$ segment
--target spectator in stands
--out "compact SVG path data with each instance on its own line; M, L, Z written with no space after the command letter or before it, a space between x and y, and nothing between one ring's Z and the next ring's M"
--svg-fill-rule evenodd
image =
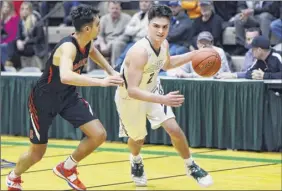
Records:
M121 3L116 1L110 1L108 6L109 10L109 13L101 17L100 24L100 33L97 40L95 44L97 47L105 57L111 57L111 64L114 65L116 60L120 56L122 49L121 51L120 43L117 43L116 39L121 35L123 34L126 26L129 22L131 18L129 15L121 12Z
M1 50L1 65L6 63L7 58L8 50L8 43L9 43L16 39L17 32L17 28L14 26L18 26L19 20L20 20L16 13L15 12L13 4L13 2L9 1L4 1L1 8L0 22L1 26L0 25L1 31L1 36L0 40L1 40L0 46Z
M269 8L273 2L269 1L239 1L238 4L238 10L240 10L240 12L237 17L235 21L236 37L236 47L237 47L233 53L235 55L242 55L247 51L244 47L245 40L244 36L245 32L245 28L256 27L260 27L262 34L263 35L268 38L270 37L270 27L269 27L271 23L275 18L270 11Z
M266 79L282 79L282 60L281 53L271 49L270 46L270 41L264 36L258 36L253 39L253 40L251 44L254 57L257 59L253 66L248 70L246 74L246 78L251 79L259 80Z
M72 26L72 20L70 14L71 10L78 6L80 4L85 4L91 6L96 6L98 7L101 2L102 1L78 1L70 0L72 1L67 1L63 2L64 10L64 22L60 25L63 26ZM104 12L101 9L100 14Z
M185 39L186 39L191 35L189 34L191 30L192 22L181 6L181 2L179 1L170 1L168 4L170 7L172 11L173 15L169 31L167 38L168 41L170 46L169 49L170 55L176 55L183 54L189 51L189 49L188 48L184 46Z
M213 1L215 13L219 15L223 20L223 27L222 25L223 31L226 27L233 26L234 26L235 15L237 14L237 1Z
M211 33L207 31L204 31L200 33L197 38L197 43L198 49L207 48L212 48L216 50L220 56L221 60L221 67L218 73L219 74L223 72L230 72L230 70L227 59L225 53L223 49L215 46L213 46L213 43L214 39ZM187 63L189 64L184 65L178 69L175 75L180 78L193 78L202 77L195 73L192 67L191 63Z
M72 26L72 21L70 15L71 10L80 4L80 2L79 1L75 1L71 0L73 1L67 1L63 2L64 4L63 3L64 9L64 23L60 26L64 26L64 25L68 26Z
M245 55L244 63L240 72L233 73L227 72L220 73L217 77L217 78L222 79L242 78L245 78L247 70L251 67L256 60L253 55L253 53L251 47L252 40L256 37L261 35L261 31L260 28L250 28L246 30L245 40L246 38L246 44L245 46L248 51Z
M280 1L276 1L278 2L273 2L273 7L272 5L271 10L275 9L276 10L276 14L274 15L279 19L274 20L271 24L271 30L274 35L282 41L282 2Z
M222 26L223 20L215 13L213 13L212 8L212 2L210 1L200 1L199 3L201 10L201 16L194 21L192 27L192 31L190 36L185 42L187 47L191 46L190 45L194 46L190 49L197 49L197 45L196 43L198 34L203 31L208 31L213 35L215 47L216 46L222 47Z
M141 0L140 2L139 0L139 5L140 11L134 14L130 21L127 25L125 29L124 34L119 38L116 40L120 43L120 47L124 47L122 49L123 51L115 63L116 70L119 71L119 69L125 57L127 52L134 44L136 42L142 38L146 36L148 27L148 15L147 13L152 4L152 1Z
M199 5L198 0L189 1L185 0L182 0L181 3L182 8L186 11L188 15L191 20L195 20L197 18L201 16L201 10Z
M35 55L42 57L45 55L45 38L44 31L42 25L36 23L39 18L38 18L33 14L32 5L30 2L22 2L20 13L21 19L18 26L18 32L16 40L10 43L9 42L8 51L8 58L6 62L6 65L10 66L14 66L16 68L20 68L22 67L20 57L22 56L31 57Z
M40 9L40 13L42 17L43 17L48 14L51 9L55 7L55 5L59 2L55 1L42 1L41 4Z

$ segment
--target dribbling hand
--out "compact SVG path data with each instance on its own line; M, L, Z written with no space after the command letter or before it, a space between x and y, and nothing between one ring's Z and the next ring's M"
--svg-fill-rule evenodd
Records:
M180 107L183 103L185 99L183 95L179 94L179 91L173 91L175 92L171 92L165 95L164 97L163 104L169 106L176 107Z
M104 78L102 82L102 86L101 84L102 87L115 86L119 86L123 84L124 82L124 80L119 76L109 76L105 78Z

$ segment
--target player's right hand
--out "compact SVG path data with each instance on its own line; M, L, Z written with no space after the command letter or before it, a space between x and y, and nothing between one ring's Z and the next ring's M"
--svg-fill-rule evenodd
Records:
M180 107L183 103L185 99L183 95L179 94L179 91L173 91L175 92L171 92L165 95L164 97L163 104L168 106L175 107Z
M105 78L104 78L102 82L102 86L101 84L102 87L114 86L118 86L123 84L124 82L123 78L120 76L109 76Z

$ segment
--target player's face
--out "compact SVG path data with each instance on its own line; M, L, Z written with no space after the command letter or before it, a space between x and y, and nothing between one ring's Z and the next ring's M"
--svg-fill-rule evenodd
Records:
M94 17L93 20L92 26L86 26L86 29L85 30L87 34L91 40L94 39L96 39L97 35L98 36L100 29L100 20L98 16L96 17Z
M168 18L162 17L155 17L150 21L148 29L149 36L155 40L155 41L159 41L161 42L165 40L168 34L170 22Z

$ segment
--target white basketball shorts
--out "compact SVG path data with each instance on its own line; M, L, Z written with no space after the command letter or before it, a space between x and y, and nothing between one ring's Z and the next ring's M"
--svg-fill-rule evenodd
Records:
M163 105L156 103L146 102L134 99L128 97L123 97L119 96L118 89L115 96L115 101L119 118L119 137L129 137L135 140L139 140L144 139L147 134L146 121L146 117L149 121L152 129L156 129L160 127L163 122L171 118L175 118L174 114L171 107ZM159 94L159 91L155 91L156 94Z

